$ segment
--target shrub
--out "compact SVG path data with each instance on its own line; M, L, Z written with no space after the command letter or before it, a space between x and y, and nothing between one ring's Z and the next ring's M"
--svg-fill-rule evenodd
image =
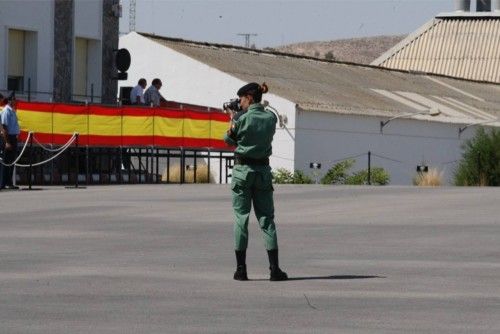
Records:
M372 167L371 170L370 180L372 185L386 185L390 182L390 177L388 173L384 169L380 167ZM345 184L350 185L359 185L368 184L368 172L367 168L362 170L358 171L347 177Z
M312 184L313 182L313 181L309 176L305 175L302 171L296 169L293 175L293 183L296 184Z
M443 176L444 172L439 170L435 168L431 168L428 172L418 172L413 179L413 184L417 186L441 186L443 183Z
M351 159L345 160L338 163L329 169L325 175L321 180L321 184L344 184L348 176L348 171L354 164L356 160Z
M454 179L454 183L459 186L500 186L500 131L493 129L488 132L481 128L476 131L474 137L466 142L463 147L464 151L462 158L455 172Z
M335 58L332 51L328 51L325 55L324 58L328 60L335 60Z
M347 159L336 164L328 170L324 177L321 179L321 183L326 184L335 184L360 185L368 183L368 170L364 169L351 174L348 172L355 163L355 159ZM378 167L371 168L371 184L376 185L385 185L389 183L390 177L388 173L382 168Z
M306 175L301 171L297 170L293 173L284 168L279 168L275 171L273 171L273 175L274 183L279 184L309 184L313 183L312 179Z

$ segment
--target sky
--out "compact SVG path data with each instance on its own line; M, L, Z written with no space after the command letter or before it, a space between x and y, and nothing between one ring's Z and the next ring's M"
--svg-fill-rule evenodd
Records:
M272 47L299 42L316 41L327 41L339 39L383 35L400 35L412 32L439 13L454 11L454 0L322 0L297 1L233 0L206 0L202 1L180 0L136 0L136 31L151 33L158 35L206 42L239 45L243 46L246 40L238 33L252 33L251 41L257 48ZM121 0L123 14L120 20L120 33L129 32L129 0Z

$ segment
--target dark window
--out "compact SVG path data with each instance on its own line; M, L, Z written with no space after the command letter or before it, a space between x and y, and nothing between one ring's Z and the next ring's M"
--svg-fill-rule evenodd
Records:
M23 91L23 77L17 76L9 76L8 78L7 89L10 91Z

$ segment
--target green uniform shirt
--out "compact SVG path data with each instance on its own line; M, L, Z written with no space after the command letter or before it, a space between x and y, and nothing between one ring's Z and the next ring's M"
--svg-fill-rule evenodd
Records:
M259 159L268 158L272 153L272 142L276 127L277 119L274 113L265 110L263 105L259 103L253 103L244 114L239 117L231 131L231 135L226 133L223 140L230 145L237 146L235 154L245 157L255 159Z

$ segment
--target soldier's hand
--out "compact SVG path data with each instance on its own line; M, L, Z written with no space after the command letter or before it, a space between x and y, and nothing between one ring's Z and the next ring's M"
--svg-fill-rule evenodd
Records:
M8 151L12 150L12 144L11 144L8 142L6 142L5 146L5 150L10 150Z

